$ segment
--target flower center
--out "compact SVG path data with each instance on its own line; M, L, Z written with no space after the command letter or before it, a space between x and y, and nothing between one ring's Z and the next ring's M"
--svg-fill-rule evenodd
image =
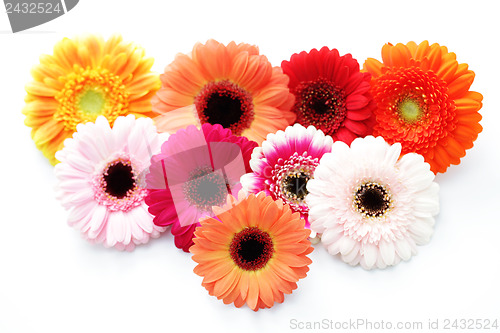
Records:
M268 233L263 231L256 227L247 227L233 236L229 249L231 257L237 266L244 270L251 271L258 270L266 266L266 265L273 255L274 249L273 242Z
M228 191L227 183L224 177L221 173L213 172L213 169L209 166L198 168L192 171L188 181L183 186L184 195L188 202L197 207L201 211L211 212L211 208L214 206L220 206L224 204Z
M436 145L438 141L455 129L457 123L454 101L449 97L447 84L432 71L425 71L417 67L388 69L384 74L377 78L372 87L374 99L378 106L375 112L377 122L374 128L374 134L382 135L389 144L400 142L403 147L402 153L427 151Z
M410 122L410 123L418 120L421 116L423 112L422 108L419 103L415 100L407 98L401 102L399 103L398 108L399 111L401 116L405 121Z
M372 217L381 217L391 208L392 204L391 196L388 190L382 185L378 183L372 182L366 182L358 187L355 193L354 198L354 205L357 211L361 213L363 216Z
M78 123L94 122L99 115L105 116L112 126L116 117L126 115L128 111L129 95L121 79L107 70L99 68L83 68L75 65L73 72L63 78L66 81L64 87L55 97L59 104L58 109L54 116L56 120L61 121L64 125L66 130L74 132Z
M305 202L305 199L308 194L306 187L308 181L313 178L314 171L319 162L317 158L313 158L306 153L299 155L296 151L289 159L278 161L278 162L272 171L272 178L269 185L269 189L274 199L280 198L295 210L305 214L310 210Z
M92 187L94 191L94 199L98 204L106 206L109 211L127 211L137 206L141 205L145 197L148 193L148 190L140 186L137 175L137 171L132 162L126 155L121 155L108 163L98 172L92 177Z
M95 89L88 89L81 94L77 103L79 109L86 113L95 114L100 114L102 111L106 101L105 95L99 90L94 88Z
M105 192L119 199L120 199L126 196L135 189L136 185L135 177L130 162L117 161L115 164L111 164L105 172L103 177L105 184Z
M212 82L205 85L194 99L194 103L196 107L201 123L220 124L225 128L229 128L236 135L240 135L244 129L249 128L254 116L253 109L253 104L251 95L245 90L239 86L227 80Z
M320 78L314 81L304 82L297 86L295 90L296 101L292 110L297 114L297 122L306 127L312 125L321 130L326 134L331 135L340 127L345 118L347 113L345 92L327 80Z
M282 184L282 189L284 193L288 198L289 200L293 200L302 202L308 193L306 187L307 181L311 178L309 173L305 171L298 170L294 170L294 171L290 173L283 179Z

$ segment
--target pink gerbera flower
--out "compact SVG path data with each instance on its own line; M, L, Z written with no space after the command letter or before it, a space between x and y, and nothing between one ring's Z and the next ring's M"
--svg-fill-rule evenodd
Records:
M150 164L150 154L159 151L161 142L151 119L147 118L136 119L132 114L126 117L117 117L112 129L104 116L98 117L95 123L79 124L72 138L65 140L63 149L54 156L61 162L55 166L55 173L58 180L56 192L64 207L69 210L68 223L81 231L86 239L93 243L102 243L107 247L114 247L121 250L133 250L137 244L147 243L151 237L157 238L166 228L153 225L153 218L148 212L144 199L149 191L145 187L144 175Z
M314 177L314 172L323 154L330 152L333 142L332 137L328 136L313 126L306 128L299 124L289 127L284 131L279 131L275 134L269 134L261 146L254 149L250 163L253 172L242 176L241 181L244 191L251 193L256 193L263 191L275 199L281 199L284 203L289 204L293 211L299 212L306 221L306 227L309 227L308 216L309 208L305 200L308 193L306 186L307 182Z
M171 231L175 239L175 245L188 253L192 242L194 232L200 218L213 215L211 206L219 206L224 203L228 194L237 194L241 187L239 181L241 176L246 172L250 172L249 162L253 148L257 146L256 142L232 134L231 130L225 129L220 125L213 125L206 123L199 129L192 125L178 131L169 138L161 147L161 153L153 156L150 171L146 178L150 192L146 198L146 202L149 206L149 212L155 216L154 223L158 226L165 226L172 225Z
M360 72L358 62L349 54L341 56L335 48L331 50L326 46L319 50L313 49L308 53L304 51L298 54L292 54L290 61L283 61L281 65L283 72L290 77L289 88L295 96L295 103L291 110L297 115L296 122L305 126L312 125L321 130L326 134L332 136L335 141L339 140L349 144L357 137L362 137L371 134L375 119L373 113L377 107L370 93L370 74Z

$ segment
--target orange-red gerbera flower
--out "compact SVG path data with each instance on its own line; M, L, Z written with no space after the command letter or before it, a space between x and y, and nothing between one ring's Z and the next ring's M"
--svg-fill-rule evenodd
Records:
M468 90L474 79L474 72L470 71L467 64L459 64L454 53L449 53L446 47L424 41L418 45L412 41L405 45L398 43L397 45L387 44L382 48L383 63L369 57L363 67L372 74L372 92L379 108L375 111L377 123L373 135L383 136L389 144L400 142L403 148L401 153L415 152L421 154L430 165L433 172L445 172L451 164L459 164L461 159L472 146L483 127L478 123L482 118L478 111L482 106L482 94Z
M152 117L151 98L160 86L159 76L150 71L153 62L153 58L145 58L145 51L132 43L123 42L121 36L115 35L105 42L101 37L90 35L70 39L66 38L54 45L54 54L40 56L40 63L32 69L33 81L26 86L27 96L23 112L26 116L25 124L32 128L32 136L36 145L50 161L54 165L59 162L54 157L55 153L63 147L63 141L72 135L78 123L94 122L99 115L105 116L111 125L118 116L133 114L137 117L144 116Z
M194 245L189 249L193 254L193 260L197 262L194 272L203 277L202 285L208 290L210 295L215 296L226 304L234 303L237 308L246 303L253 311L273 306L274 302L283 303L285 293L290 294L297 286L296 281L305 277L311 261L307 256L313 249L308 238L310 230L304 229L305 222L298 213L293 213L288 205L284 205L261 192L256 196L252 194L245 198L240 198L236 203L230 195L228 205L223 208L214 207L215 218L204 219L195 232Z
M242 43L238 44L231 42L226 46L214 40L210 40L205 44L196 43L190 56L183 54L178 54L173 62L165 69L165 73L161 75L162 87L153 99L153 111L161 115L155 119L156 125L160 131L172 133L189 125L199 125L204 123L219 124L230 129L236 135L244 136L260 144L268 134L287 127L295 121L295 114L289 110L295 101L288 88L288 77L283 74L280 67L272 67L265 56L260 55L257 47Z

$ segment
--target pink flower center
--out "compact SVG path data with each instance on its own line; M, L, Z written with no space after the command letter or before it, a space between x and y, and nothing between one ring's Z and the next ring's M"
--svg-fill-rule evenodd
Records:
M266 265L273 255L274 249L273 242L268 233L261 230L257 227L246 227L241 231L234 235L229 247L230 255L237 266L244 270L251 271L259 270Z
M254 117L252 97L248 92L239 86L227 80L212 82L205 85L194 99L194 103L201 123L219 124L226 128L230 129L236 135L240 135L245 129L249 128Z
M305 199L308 193L306 186L308 181L313 177L314 171L319 163L318 158L313 158L305 153L302 155L298 155L296 151L288 160L279 161L272 172L272 182L270 185L270 190L274 198L280 198L291 206L295 211L299 211L303 214L307 214L309 209L305 202Z
M105 205L111 211L127 211L134 207L139 206L142 202L147 194L147 190L138 185L136 172L132 163L127 157L120 157L106 164L102 171L93 177L92 184L94 191L94 199L101 205Z
M292 110L297 114L297 118L296 122L306 127L312 125L321 130L327 135L331 135L336 132L346 117L347 112L346 105L346 98L344 90L339 88L329 81L322 78L312 81L303 82L295 88L296 101Z

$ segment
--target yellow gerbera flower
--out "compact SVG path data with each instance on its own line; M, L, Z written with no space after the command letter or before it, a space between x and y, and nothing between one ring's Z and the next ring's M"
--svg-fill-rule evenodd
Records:
M78 123L94 122L99 115L104 115L112 126L118 116L133 114L137 117L153 117L150 98L155 95L161 84L158 75L150 71L154 60L146 57L144 49L132 43L124 42L121 36L115 35L105 42L102 37L90 35L71 39L65 38L55 45L53 55L41 55L39 64L32 69L33 81L26 86L27 95L25 99L26 103L22 113L26 115L25 124L32 128L32 137L36 145L54 166L58 162L54 156L63 146L63 141L74 133Z

